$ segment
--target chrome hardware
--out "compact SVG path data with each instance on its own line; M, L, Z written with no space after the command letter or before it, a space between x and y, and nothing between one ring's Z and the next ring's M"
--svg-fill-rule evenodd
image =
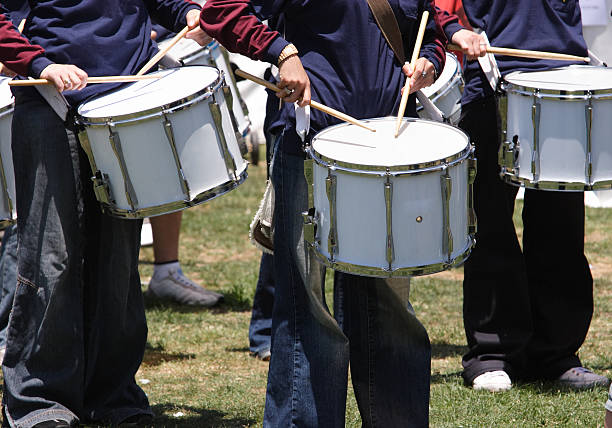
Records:
M592 97L593 96L589 95L588 100L588 104L585 108L586 130L587 153L586 166L586 181L588 185L593 185L592 171L593 173L592 154L592 130L593 112Z
M394 260L393 230L392 225L392 206L393 190L392 183L390 179L391 176L388 174L384 183L385 206L386 210L386 231L387 235L386 240L386 257L388 264L388 268L390 272L392 269L392 264Z
M314 208L311 208L307 211L302 212L302 216L304 221L304 226L303 232L305 241L312 246L317 245L316 231L317 233L318 216Z
M235 181L238 179L236 175L237 167L228 147L223 128L221 109L218 103L213 99L209 104L209 106L219 139L220 149L224 159L229 178Z
M474 200L474 185L477 173L477 159L473 157L468 159L468 192L467 196L468 200L468 234L474 236L477 230L477 219L475 211Z
M539 133L540 123L541 109L541 105L538 100L539 94L539 90L535 90L534 95L532 109L533 140L533 149L531 167L531 172L533 175L533 181L538 183L539 177L540 166L539 157Z
M452 179L449 174L449 170L447 168L442 176L441 174L441 188L443 208L443 233L442 252L448 255L448 260L450 263L453 250L453 238L450 221L450 202L452 191Z
M331 168L328 172L328 177L325 179L326 183L326 192L329 204L330 228L328 238L328 250L332 263L335 259L335 256L338 252L337 220L336 206L337 176L333 175Z
M109 205L115 204L115 200L112 198L109 183L109 178L107 174L105 174L98 170L92 178L94 194L99 202L104 205Z
M163 125L165 133L171 149L177 170L179 181L181 185L182 190L185 196L185 200L191 200L190 188L186 178L184 172L177 149L172 125L172 124L165 113L163 116Z
M121 142L119 134L115 130L115 125L112 123L108 123L109 135L109 140L114 153L117 159L120 168L124 183L126 199L132 210L136 210L138 206L138 200L132 183L129 174L122 150Z
M417 216L416 218L416 222L419 223L421 223L423 221L423 217L421 216Z
M313 166L313 162L312 158L308 158L304 160L304 175L307 186L307 191L308 199L307 205L310 209L315 206L314 201L314 185Z

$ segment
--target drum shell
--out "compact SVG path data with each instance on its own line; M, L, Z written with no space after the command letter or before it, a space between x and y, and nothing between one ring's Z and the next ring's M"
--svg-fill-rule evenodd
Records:
M89 123L79 135L85 149L94 161L94 174L99 171L99 176L106 177L111 201L100 200L105 211L115 216L130 218L142 218L166 213L186 208L216 197L230 190L242 182L246 177L247 162L242 158L222 91L221 80L205 92L190 100L183 100L176 105L160 107L156 112L135 113L129 120L107 120L115 126L104 124L93 124L86 118L80 118L80 122ZM216 104L221 112L221 123L216 123L211 111L211 104ZM173 142L181 169L177 165L172 146L168 137L166 119L170 125ZM228 171L225 144L236 168L235 173ZM120 154L113 144L112 132L120 138ZM137 199L135 206L129 191L130 186ZM188 195L186 195L182 177L188 188ZM129 177L124 176L124 165Z
M15 223L17 218L14 170L11 144L12 140L12 130L11 130L14 107L13 99L9 89L5 88L1 93L9 98L1 101L5 106L0 109L0 185L3 187L0 190L0 229L5 228ZM9 78L5 78L0 81L0 85L8 85Z
M423 93L430 98L433 103L440 109L446 118L448 118L450 123L456 125L459 121L461 114L461 100L464 86L464 82L460 65L455 55L447 51L445 68L439 79L447 78L438 89L433 86L439 86L440 82L422 90ZM417 111L420 117L426 119L432 119L424 108L420 104L417 99ZM436 90L432 92L432 88Z
M502 175L506 181L526 187L560 191L579 191L612 188L612 145L609 140L612 133L612 96L583 93L553 94L542 93L536 88L518 88L506 82L502 85L507 94L506 141L501 150L510 151L515 160L514 165L502 164ZM539 109L539 121L534 115L535 109ZM519 145L517 149L511 142L518 139ZM590 123L590 144L587 130ZM539 136L534 145L534 135Z

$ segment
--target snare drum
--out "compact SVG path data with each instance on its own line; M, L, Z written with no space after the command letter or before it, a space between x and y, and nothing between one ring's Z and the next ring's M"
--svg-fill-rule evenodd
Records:
M364 121L377 130L375 134L354 125L342 124L330 127L318 133L307 150L310 158L307 162L305 171L311 192L309 206L315 208L304 214L306 240L323 263L336 270L367 276L384 277L400 277L433 273L459 265L467 258L474 243L475 223L472 188L475 172L473 149L464 133L453 126L420 119L404 119L404 128L398 139L394 138L395 118L389 117Z
M243 138L248 134L250 127L250 122L246 105L237 87L234 75L232 70L227 52L215 40L205 47L192 40L183 38L174 46L169 50L168 54L179 62L184 65L204 65L217 67L223 72L229 92L225 95L229 96L233 99L232 106L232 112L235 117L237 130ZM171 41L169 40L164 40L158 44L160 50Z
M461 100L464 84L461 67L457 57L453 54L447 51L445 67L437 80L432 85L421 90L442 112L445 117L449 119L450 123L456 125L459 121L461 113ZM432 119L423 108L417 100L417 111L420 117L428 119Z
M507 127L505 139L500 148L499 159L502 177L508 182L530 188L563 191L579 191L612 188L612 69L586 66L572 66L552 70L536 72L516 72L506 75L501 87L507 92Z
M15 185L13 163L11 144L11 128L14 106L14 98L8 84L11 78L0 78L0 184L2 188L0 190L0 229L3 229L15 223L17 216L15 205Z
M232 190L246 179L247 162L242 158L222 91L223 77L215 67L191 66L157 72L161 79L139 81L114 92L98 97L79 106L77 123L84 127L78 137L89 158L92 169L95 193L105 212L122 218L140 218L168 213L196 205Z

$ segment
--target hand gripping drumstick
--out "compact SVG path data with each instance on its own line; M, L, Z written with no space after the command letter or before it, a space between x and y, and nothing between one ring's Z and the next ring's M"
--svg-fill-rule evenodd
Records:
M424 10L421 21L419 29L410 64L414 67L414 65L418 58L420 51L428 18L429 16L429 12ZM402 121L405 111L410 90L410 79L411 78L407 77L402 96L397 117L396 124L395 138L399 137L398 136Z
M132 82L142 80L157 79L163 76L158 74L152 74L154 75L138 76L131 75L125 76L110 76L92 77L88 77L87 84L104 83ZM11 86L26 86L43 85L52 84L52 82L46 79L29 79L27 80L11 80L8 84Z
M376 130L365 125L358 120L341 112L326 106L313 100L310 101L310 106L339 119L350 123L373 132L376 132ZM240 69L235 70L235 74L242 77L264 86L278 93L281 92L290 93L287 89L282 89L275 85L265 80L252 75Z
M189 26L186 26L177 34L171 39L170 43L161 50L144 65L136 74L136 76L140 76L145 74L147 72L163 58L169 50L185 36L189 30Z
M486 49L486 53L491 53L497 55L502 55L526 58L545 59L565 61L579 61L589 63L591 58L564 54L541 51L525 50L508 48L504 48L488 46ZM459 45L453 44L448 44L447 47L448 50L462 51L463 49Z

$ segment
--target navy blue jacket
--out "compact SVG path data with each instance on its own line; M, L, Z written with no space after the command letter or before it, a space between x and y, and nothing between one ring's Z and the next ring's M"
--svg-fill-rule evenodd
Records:
M370 118L397 114L402 88L406 79L401 67L378 27L365 0L208 0L202 9L201 24L204 30L231 51L275 64L282 49L290 42L298 48L299 56L310 79L313 99L357 118ZM410 58L422 11L428 9L432 18L429 22L420 55L430 60L439 72L444 64L444 38L431 0L390 0L404 38L406 57ZM301 142L296 134L294 106L285 103L267 130L274 133L285 132L283 150L294 153L300 153ZM311 110L311 136L326 127L338 123L337 119L315 110ZM262 25L260 20L273 18L284 15L283 36ZM415 115L414 97L411 97L407 111Z
M546 51L583 56L587 56L587 46L582 34L582 29L580 8L577 0L463 0L463 6L471 25L475 28L484 29L492 46L510 48ZM461 104L468 103L493 94L492 90L480 68L477 61L468 61L465 70L466 83ZM572 64L566 61L560 61L529 59L504 56L495 56L502 76L514 71L530 71L543 70Z

